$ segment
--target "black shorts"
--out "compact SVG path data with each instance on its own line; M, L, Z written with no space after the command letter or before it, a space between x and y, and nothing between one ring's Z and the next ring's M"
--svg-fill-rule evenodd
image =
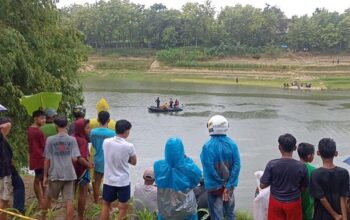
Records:
M36 169L34 170L35 174L36 177L40 177L43 176L44 172L44 169Z
M111 186L104 184L103 187L103 200L109 203L111 203L117 200L122 203L127 203L129 200L131 196L130 193L131 195L130 185L122 187L117 187Z

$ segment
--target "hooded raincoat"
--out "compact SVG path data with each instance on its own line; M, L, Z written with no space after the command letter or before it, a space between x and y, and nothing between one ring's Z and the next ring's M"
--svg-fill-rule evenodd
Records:
M96 108L97 114L102 111L106 111L109 112L109 105L105 98L101 98L96 105ZM91 129L96 128L100 126L97 118L92 118L94 119L90 119L90 127ZM114 120L112 118L108 124L108 128L114 131L115 129L115 127L116 121Z
M209 141L204 145L201 154L201 160L203 167L204 179L205 183L205 187L209 192L219 190L224 188L231 189L237 187L241 164L240 163L240 155L236 143L231 139L225 135L213 135Z
M158 189L158 195L157 195L159 214L157 219L176 220L197 220L197 205L195 195L193 190L198 184L202 176L201 170L198 167L190 158L185 155L183 143L180 138L170 138L167 142L165 148L165 160L162 160L155 162L154 167L155 179Z
M76 141L77 141L81 156L82 157L87 160L89 160L88 138L88 136L85 131L85 128L86 126L89 122L89 120L83 119L79 119L74 122L74 134L71 136L75 137ZM74 165L76 173L78 178L81 177L84 172L84 171L88 168L84 166L77 162Z

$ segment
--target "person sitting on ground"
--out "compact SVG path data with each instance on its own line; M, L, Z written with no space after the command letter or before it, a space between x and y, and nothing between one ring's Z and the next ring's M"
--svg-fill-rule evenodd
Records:
M24 187L23 182L16 169L14 165L13 158L13 152L11 147L6 138L10 132L12 126L10 118L4 117L0 117L0 209L5 209L9 208L9 202L13 194L13 207L17 209L21 212L24 212ZM12 182L12 178L20 179L22 182L19 187ZM0 216L0 220L3 220L7 219L7 215L1 212Z
M46 205L43 214L43 218L45 219L47 210L51 207L51 200L53 199L57 200L60 194L62 194L62 198L66 205L66 220L73 220L74 212L73 204L74 194L74 185L77 178L73 163L78 162L80 155L79 148L76 139L67 134L68 119L64 116L57 116L54 121L57 128L58 134L50 137L47 139L45 148L44 185L48 188L46 196Z
M174 103L172 98L170 98L169 105L170 108L173 108L173 105Z
M297 160L293 159L293 153L296 149L296 138L290 134L285 134L278 137L279 149L282 156L281 158L269 161L261 178L260 183L260 188L263 189L270 186L271 194L269 202L268 215L268 219L292 220L302 220L301 191L308 187L308 181L307 170L304 164Z
M53 122L55 117L57 114L57 113L54 109L50 108L48 108L45 112L46 117L46 121L45 125L41 126L40 128L44 134L45 136L45 138L47 138L49 137L57 134L57 131L55 126Z
M325 138L319 141L317 154L322 158L323 166L317 169L313 172L311 176L310 187L310 193L315 199L315 205L314 220L332 220L334 219L339 220L348 220L347 205L347 198L349 194L349 174L347 170L343 168L336 166L333 161L338 154L336 148L336 144L334 140L330 138Z
M40 127L44 125L46 121L45 113L41 110L37 110L33 112L32 116L34 123L27 129L27 137L29 148L28 153L29 151L29 169L34 170L35 174L34 181L33 186L34 184L34 191L40 207L44 206L43 201L45 193L45 188L43 184L44 159L45 139L45 134L41 131Z
M160 106L160 101L159 97L155 100L157 108L161 107Z
M103 143L103 149L105 164L104 163L105 172L103 190L103 198L101 220L108 220L111 208L111 204L118 199L118 210L119 208L118 220L122 220L126 218L128 209L128 202L131 196L131 193L129 164L135 166L137 162L137 159L134 145L126 141L129 135L132 126L130 122L126 120L117 120L115 131L117 136L106 139Z
M209 119L207 126L210 136L210 140L206 143L204 145L200 156L203 168L205 188L208 192L208 200L209 212L212 220L220 220L225 219L230 220L234 220L235 216L234 215L235 202L234 197L234 189L238 186L238 182L241 165L240 160L240 156L237 144L229 137L227 135L229 124L226 118L220 115L215 115Z
M155 181L153 168L149 168L144 171L143 177L144 181L144 184L138 184L135 186L134 197L133 199L134 203L135 212L142 211L145 209L149 212L152 213L156 212L158 208L157 205L157 188L154 184Z
M84 119L86 114L86 108L84 106L80 105L76 105L75 107L74 105L72 112L74 119L74 120L70 125L68 129L68 133L69 135L73 135L75 130L74 126L74 122L79 119Z
M89 126L89 120L85 119L79 119L74 122L74 126L75 130L73 136L76 140L79 148L80 156L76 164L74 164L77 177L78 178L75 189L79 189L78 202L78 220L84 220L84 215L88 191L90 180L90 170L88 170L93 168L93 164L89 160L89 152L88 145L90 129Z
M167 140L165 148L165 159L163 160L156 161L154 165L155 181L158 188L157 195L158 211L159 209L158 218L160 220L167 219L196 220L198 219L197 214L197 203L193 190L198 184L202 176L202 172L194 162L190 158L185 155L184 147L180 138L173 137Z
M107 111L102 111L98 113L98 120L100 124L100 127L92 129L90 135L90 139L95 152L94 155L93 159L95 167L94 168L94 175L93 187L94 201L97 205L99 202L101 182L103 178L104 172L104 160L103 143L105 139L110 138L115 136L115 131L112 130L108 128L108 125L110 121L110 115Z
M308 143L300 143L297 150L300 160L300 162L304 163L307 169L308 175L309 180L310 178L312 173L316 168L310 164L314 159L315 149L313 145ZM309 187L301 193L302 201L303 220L311 220L313 219L314 207L314 200L311 196L309 191L310 185L309 186Z

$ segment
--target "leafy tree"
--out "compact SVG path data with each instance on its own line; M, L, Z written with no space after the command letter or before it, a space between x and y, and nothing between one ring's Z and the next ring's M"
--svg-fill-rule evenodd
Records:
M76 74L81 62L86 56L88 49L83 43L84 39L83 34L71 26L63 26L60 22L60 16L56 7L50 0L32 0L22 1L0 0L0 99L0 103L9 108L9 116L13 119L14 127L10 141L13 143L15 150L15 157L20 165L26 165L27 153L25 129L29 124L30 118L19 102L21 96L35 93L43 91L59 91L63 93L63 98L59 111L65 114L69 114L72 105L83 102L82 89Z

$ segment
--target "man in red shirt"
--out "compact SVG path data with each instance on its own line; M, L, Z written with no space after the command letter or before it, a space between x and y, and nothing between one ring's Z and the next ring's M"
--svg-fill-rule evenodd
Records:
M40 205L41 207L43 204L44 195L43 176L44 160L45 138L44 134L41 130L40 127L45 124L46 120L45 116L45 112L41 110L36 110L38 111L34 111L32 116L34 121L34 123L28 128L27 132L27 136L29 148L29 166L30 170L34 170L35 174L34 183L34 191Z

